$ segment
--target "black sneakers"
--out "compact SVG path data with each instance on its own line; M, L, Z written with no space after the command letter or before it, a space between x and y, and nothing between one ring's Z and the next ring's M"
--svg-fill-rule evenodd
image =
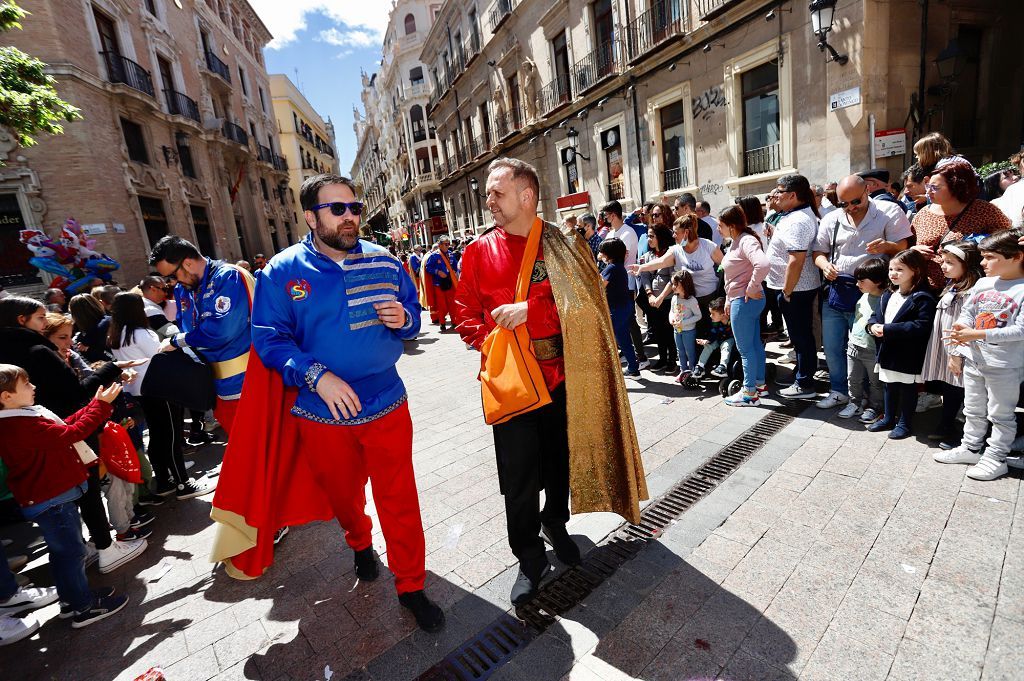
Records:
M371 546L363 550L355 552L355 572L358 578L362 581L372 581L376 580L379 574L378 565L373 551L373 547Z
M118 594L105 597L98 597L89 609L74 615L71 624L72 628L82 628L104 619L114 614L124 608L127 604L129 600L128 595Z
M419 627L430 634L440 631L445 625L446 619L443 610L427 598L422 590L400 594L398 597L400 604L411 611Z
M575 566L581 564L581 553L579 548L567 532L565 525L550 526L542 525L542 534L545 539L554 549L556 555L561 562L568 566Z

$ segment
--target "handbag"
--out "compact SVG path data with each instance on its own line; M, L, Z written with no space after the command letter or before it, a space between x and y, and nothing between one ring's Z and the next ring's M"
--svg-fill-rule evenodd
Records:
M851 275L839 273L834 281L825 281L824 285L827 289L827 295L826 302L831 308L844 313L853 312L860 297L861 293L858 287L856 278ZM829 259L830 264L834 264L837 258L837 252L836 243L839 226L839 221L837 220L833 231Z
M168 352L158 353L151 358L140 390L144 396L162 399L195 411L205 411L213 408L216 401L216 393L212 369L193 349L187 353L181 349Z
M482 345L482 366L479 376L485 423L491 425L503 423L516 416L540 408L552 402L539 364L534 353L525 322L512 330L497 326L488 334ZM543 225L541 220L536 218L528 238L518 277L514 302L523 302L526 298L539 246Z

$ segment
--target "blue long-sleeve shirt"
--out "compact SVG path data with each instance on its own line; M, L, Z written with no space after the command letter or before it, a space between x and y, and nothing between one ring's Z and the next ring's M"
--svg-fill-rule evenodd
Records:
M444 257L439 251L430 255L426 260L424 264L427 273L431 275L431 281L434 286L440 286L443 277L438 276L438 273L445 273L450 280L452 271L456 267L451 250L446 255L451 265L451 269L446 266Z
M240 395L244 378L247 355L251 346L250 317L250 297L244 274L236 267L222 261L206 258L208 264L196 289L188 289L179 283L175 288L174 294L177 305L177 325L182 331L169 339L174 346L199 349L213 366L217 396L222 399L237 399Z
M383 248L361 239L342 261L337 263L316 250L310 234L301 241L278 254L258 273L253 312L253 344L265 365L281 373L285 383L300 388L292 414L318 422L339 425L352 425L370 422L396 409L406 401L406 390L395 366L404 349L402 341L415 338L420 329L421 310L415 286L398 260ZM350 419L334 419L328 407L316 392L316 385L327 370L348 383L358 396L362 409ZM406 324L400 329L390 330L379 321L374 303L398 300L406 310Z

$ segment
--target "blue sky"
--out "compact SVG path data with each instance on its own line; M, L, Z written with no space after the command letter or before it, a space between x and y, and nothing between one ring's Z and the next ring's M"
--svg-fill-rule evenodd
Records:
M352 106L361 107L361 86L360 69L372 74L376 71L381 57L381 46L391 3L386 0L248 0L274 36L274 41L264 50L268 73L284 73L298 85L306 98L325 120L328 116L334 121L341 171L346 174L350 171L355 153L355 138L352 128Z

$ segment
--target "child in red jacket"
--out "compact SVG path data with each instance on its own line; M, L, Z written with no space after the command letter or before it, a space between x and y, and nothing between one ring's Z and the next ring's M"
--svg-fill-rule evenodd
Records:
M128 596L114 594L111 588L90 591L84 571L85 547L81 532L81 518L74 502L84 491L88 475L85 465L96 456L82 440L106 421L112 413L111 403L122 390L119 382L98 390L93 401L63 421L47 409L35 405L35 388L24 368L0 363L0 414L4 435L0 440L0 457L8 468L8 485L26 518L38 524L49 547L51 568L59 597L62 602L61 617L73 617L72 628L85 627L122 609L128 602Z

